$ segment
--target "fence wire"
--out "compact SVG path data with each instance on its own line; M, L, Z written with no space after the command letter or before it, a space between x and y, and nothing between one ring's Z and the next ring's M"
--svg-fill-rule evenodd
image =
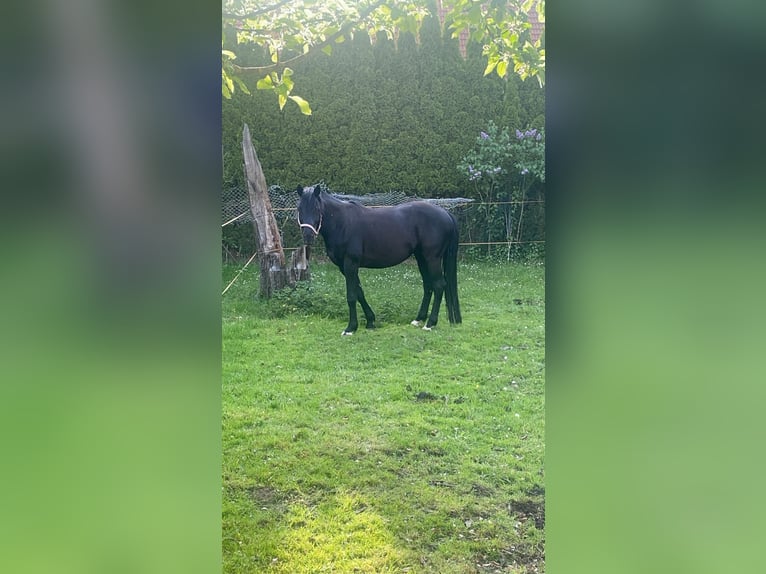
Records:
M523 200L479 202L468 198L421 198L398 191L389 191L355 195L334 193L339 199L351 200L370 207L391 206L417 200L428 201L451 211L456 218L460 228L460 245L466 254L483 256L494 253L508 259L520 253L544 253L545 235L544 197L540 194ZM224 232L222 252L225 261L239 261L248 258L258 247L252 228L252 217L246 185L230 185L223 190L222 217ZM280 230L282 244L284 251L291 251L302 243L297 218L298 195L294 189L288 190L273 184L268 191L275 219ZM332 193L323 181L319 185L324 191ZM319 244L317 253L324 251Z
M352 200L367 206L376 207L391 206L418 200L433 203L449 210L472 203L474 199L462 198L420 198L416 196L409 196L400 191L391 191L371 193L361 195L345 194L333 194L339 198L345 200ZM242 223L253 223L246 186L230 186L224 190L222 206L222 215L223 227L236 221ZM294 190L286 190L277 185L271 185L268 191L273 210L278 218L285 219L296 219L298 196ZM319 185L324 192L333 193L323 181Z

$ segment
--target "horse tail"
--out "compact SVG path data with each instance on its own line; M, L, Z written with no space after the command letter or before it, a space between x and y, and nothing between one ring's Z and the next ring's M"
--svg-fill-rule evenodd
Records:
M452 227L450 231L447 248L443 257L443 271L446 282L445 293L445 299L450 323L454 324L458 324L462 322L457 286L457 255L459 238L457 221L452 214L449 214L452 221Z

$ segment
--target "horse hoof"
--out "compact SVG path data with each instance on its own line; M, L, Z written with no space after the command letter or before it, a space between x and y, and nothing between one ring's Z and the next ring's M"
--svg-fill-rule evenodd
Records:
M350 336L354 334L353 332L345 331L345 330L340 334L343 336Z
M431 331L432 329L432 328L426 325L424 327L423 325L423 330L427 331Z
M412 322L411 320L411 325L416 327L420 327L422 323L421 321L417 320L413 320Z

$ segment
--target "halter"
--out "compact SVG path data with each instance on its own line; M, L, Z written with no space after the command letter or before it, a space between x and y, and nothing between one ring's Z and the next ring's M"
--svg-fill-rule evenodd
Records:
M321 229L323 215L321 209L320 211L319 224L317 228L309 224L300 222L300 217L298 212L297 217L300 228L306 227L310 229L314 232L315 236L318 236Z

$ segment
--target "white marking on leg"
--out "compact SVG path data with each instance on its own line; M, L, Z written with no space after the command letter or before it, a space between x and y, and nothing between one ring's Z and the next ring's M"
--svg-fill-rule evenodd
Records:
M344 336L352 336L353 334L353 332L349 332L344 330L341 335Z
M421 326L422 322L418 320L413 320L412 322L411 320L411 325L417 327Z
M428 325L424 325L423 328L423 330L430 331L432 330L432 328L427 326Z

